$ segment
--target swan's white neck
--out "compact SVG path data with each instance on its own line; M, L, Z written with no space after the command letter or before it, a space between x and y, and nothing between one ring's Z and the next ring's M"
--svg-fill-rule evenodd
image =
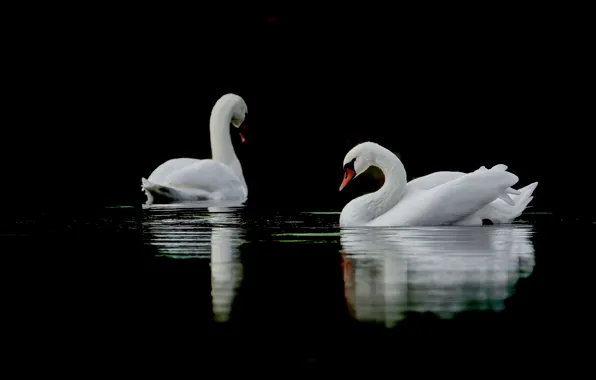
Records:
M212 155L213 159L229 166L243 183L245 183L242 168L233 148L229 128L232 116L233 103L230 101L223 101L219 100L215 105L212 111L210 121L210 136Z
M345 206L340 217L340 225L344 226L351 225L361 225L369 222L393 208L402 197L406 190L407 178L405 169L402 163L397 156L385 148L377 145L370 156L370 165L378 167L383 172L385 180L383 186L375 192L354 199Z

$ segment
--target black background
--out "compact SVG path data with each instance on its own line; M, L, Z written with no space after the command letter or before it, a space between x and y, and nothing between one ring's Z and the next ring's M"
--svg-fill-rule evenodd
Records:
M11 57L16 64L7 108L16 115L5 121L2 153L6 167L2 196L23 204L82 208L113 204L142 204L140 180L166 159L177 157L210 158L208 122L211 108L220 95L230 92L243 96L249 108L249 144L236 144L249 186L249 203L262 208L340 208L358 193L360 184L338 193L344 154L359 141L372 140L400 153L410 179L439 170L469 171L503 162L520 178L519 187L539 180L532 205L537 209L576 216L593 210L590 186L591 139L588 100L586 25L582 10L541 6L441 8L326 9L279 7L180 8L146 5L138 8L20 9L11 15L19 26L11 32L18 52Z
M99 206L143 203L139 180L170 157L210 157L208 115L218 97L231 91L242 96L249 107L249 144L236 146L249 186L251 205L270 208L340 208L365 185L355 183L339 194L343 156L358 141L372 140L400 153L410 179L439 170L469 171L503 162L520 178L519 187L539 180L532 205L538 210L553 211L567 217L593 216L591 114L588 105L592 89L587 70L593 43L587 43L587 10L543 5L492 5L456 8L431 6L371 8L273 8L223 4L228 9L216 9L213 3L187 8L147 4L134 7L30 5L4 11L6 79L2 143L2 216L23 212L28 206L58 209L37 223L37 238L13 236L3 244L3 267L18 278L5 288L21 304L8 312L25 327L14 329L22 346L24 331L45 342L61 342L80 356L101 358L102 364L90 368L105 368L105 355L89 356L84 344L100 347L102 339L111 343L110 360L119 354L128 362L135 351L122 341L140 336L156 354L184 352L183 344L202 348L204 324L191 322L192 330L172 316L198 316L200 307L195 295L203 278L185 264L184 273L156 274L139 281L131 275L131 268L139 269L140 236L108 233L90 223L73 223L68 211L86 212ZM561 265L574 266L592 232L573 234L551 229L535 242L538 251L550 249L553 255L543 255L530 287L543 288L539 296L520 296L527 320L515 320L515 335L524 328L524 352L528 352L527 333L553 341L552 330L564 326L550 304L571 305L567 299L555 295L565 273L576 275L576 270L562 271ZM298 275L310 278L310 294L320 294L313 302L329 310L330 291L338 291L328 271L338 269L336 259L295 262L296 255L286 251L281 263L265 256L282 248L260 246L264 260L255 252L243 252L248 269L268 264L296 270L294 275L270 269L279 298L301 307L292 297L304 283L295 281ZM316 333L304 336L314 348L344 358L353 335L333 329L323 320L325 332L344 336L332 349L318 344ZM26 265L8 265L7 260L24 249L45 256ZM279 329L297 336L312 325L299 321ZM249 289L237 302L239 313L247 311ZM245 331L256 334L252 342L262 343L262 329L248 327ZM56 352L60 357L53 365L64 363L63 351L53 346L42 355ZM24 284L33 284L30 295L17 294ZM47 269L64 263L66 275ZM303 268L315 269L318 276L304 276ZM267 351L284 353L271 343ZM97 291L82 289L89 281ZM247 352L262 354L251 345ZM311 247L313 257L323 252ZM159 345L164 339L176 344Z

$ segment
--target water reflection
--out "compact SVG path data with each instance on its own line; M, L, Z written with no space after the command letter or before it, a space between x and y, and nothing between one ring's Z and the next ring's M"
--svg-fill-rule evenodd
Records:
M519 278L529 276L534 267L533 227L529 225L466 227L337 229L337 214L319 213L269 213L261 211L252 212L235 206L173 207L153 205L144 207L143 230L144 241L161 260L155 265L169 267L174 262L177 268L187 272L194 267L199 270L188 278L206 281L205 285L192 285L186 291L193 300L204 289L206 293L209 281L203 270L210 271L211 305L205 300L205 309L212 308L215 321L229 321L232 304L244 306L234 312L241 320L270 307L271 302L279 309L296 311L296 299L304 297L302 312L308 311L323 318L323 306L336 301L333 292L345 292L345 298L330 315L347 315L346 302L356 320L380 322L391 328L410 312L431 312L442 318L452 318L457 313L470 310L503 310ZM235 301L240 285L244 294L240 303ZM340 255L343 255L343 281L341 277ZM181 292L179 288L172 287L171 292Z
M357 320L383 322L389 327L394 325L405 316L405 312L432 312L443 318L450 318L456 313L466 310L503 310L506 297L510 296L517 279L530 275L534 266L534 250L531 240L532 226L484 226L479 228L456 227L386 229L382 228L342 229L340 237L344 255L344 277L347 303Z
M228 320L234 295L242 279L242 267L239 261L238 248L244 241L245 230L241 226L238 211L242 208L233 204L226 206L196 205L153 205L144 207L143 230L144 243L155 248L158 256L174 259L195 259L210 260L212 305L215 320L223 322Z

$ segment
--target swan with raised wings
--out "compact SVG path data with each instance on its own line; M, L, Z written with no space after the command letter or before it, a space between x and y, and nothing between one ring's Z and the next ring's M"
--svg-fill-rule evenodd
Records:
M248 191L241 165L235 153L230 136L230 124L234 127L239 129L241 140L245 142L247 106L245 102L240 96L233 94L225 94L214 105L210 119L210 135L212 154L212 159L177 158L166 161L155 169L151 174L148 179L142 178L142 189L147 197L147 204L160 203L172 203L193 201L226 200L231 200L243 202L247 199Z
M355 198L345 206L340 215L340 227L363 226L413 226L436 225L482 225L482 219L488 219L497 224L511 222L520 215L532 199L532 194L537 185L535 182L519 190L511 189L518 181L518 177L507 171L506 165L497 165L490 169L482 167L472 173L450 172L438 172L407 182L406 172L404 166L397 156L387 149L373 142L364 142L351 149L344 158L344 178L340 187L340 191L352 180L372 166L379 167L385 176L385 182L378 191Z

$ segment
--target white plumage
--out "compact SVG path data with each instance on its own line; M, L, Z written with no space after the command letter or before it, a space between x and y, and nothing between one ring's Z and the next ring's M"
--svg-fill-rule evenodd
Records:
M518 177L507 171L506 165L497 165L490 169L482 167L472 173L450 172L438 172L407 182L405 169L397 156L385 148L375 143L366 142L358 145L348 152L344 160L344 166L353 165L355 178L371 166L378 166L385 174L385 184L377 191L354 199L345 206L340 216L340 227L359 226L411 226L434 225L482 225L482 219L489 219L494 223L508 223L519 216L530 202L537 182L518 190L510 188L518 182ZM351 179L346 176L343 186Z
M142 189L147 196L147 204L192 201L221 200L235 200L243 202L247 199L248 191L240 163L234 151L229 131L230 122L238 129L243 123L247 112L247 106L242 98L234 94L226 94L217 101L213 108L210 120L210 133L212 153L212 159L177 158L166 161L155 169L151 174L148 179L142 178Z

